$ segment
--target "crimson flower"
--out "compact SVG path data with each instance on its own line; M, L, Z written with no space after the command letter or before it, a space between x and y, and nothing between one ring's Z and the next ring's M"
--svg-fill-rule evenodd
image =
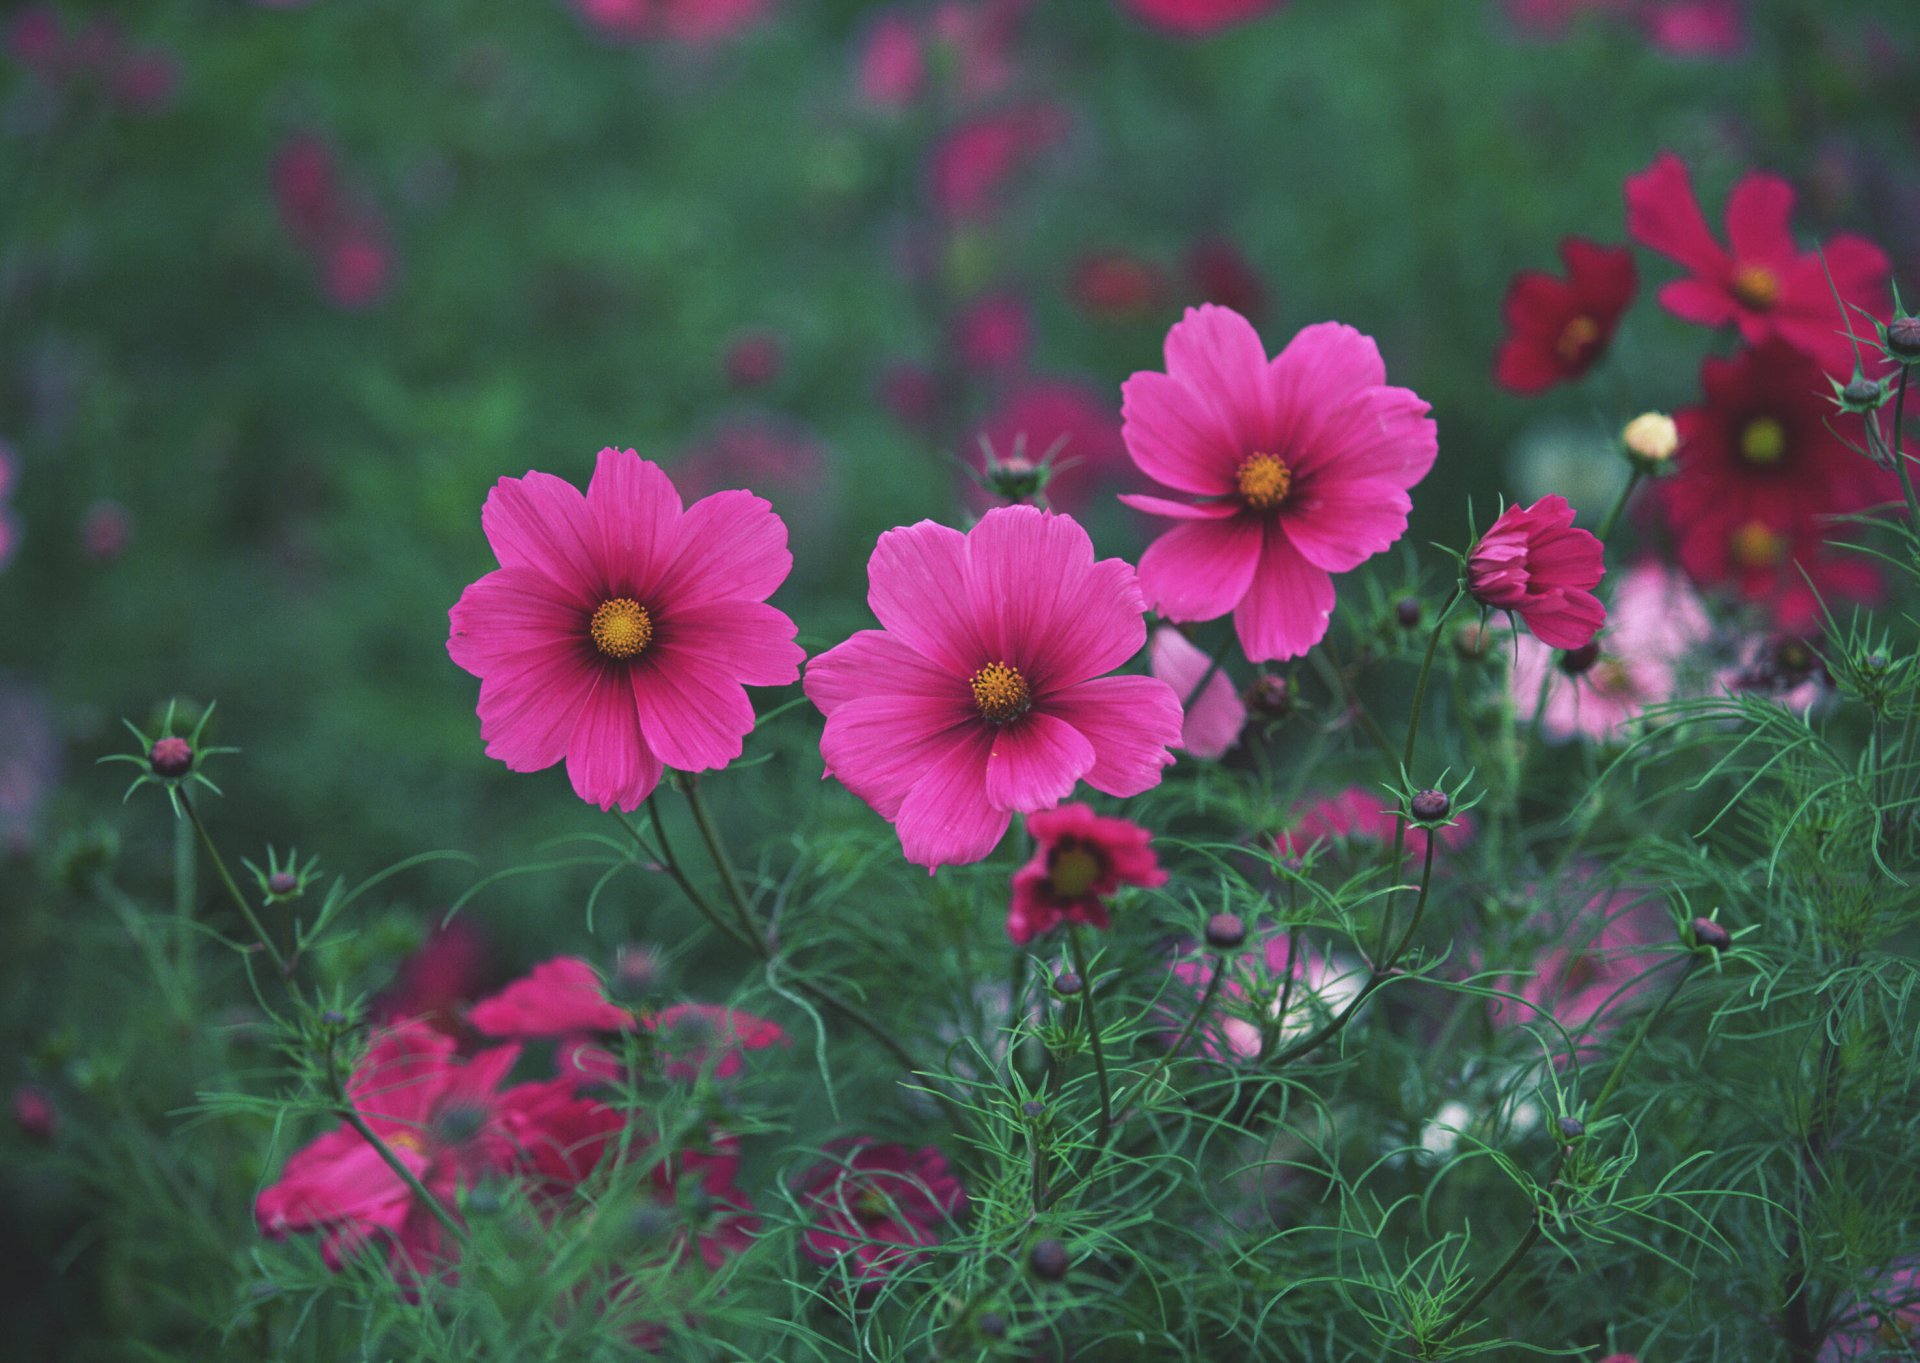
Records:
M1098 816L1087 805L1075 803L1030 815L1025 824L1037 843L1032 859L1014 875L1007 929L1012 942L1022 946L1068 922L1106 929L1110 921L1105 900L1126 885L1153 887L1166 883L1167 877L1150 846L1151 833L1127 820Z
M450 612L449 655L482 681L478 709L487 752L515 771L537 771L563 761L578 796L604 808L635 809L657 786L666 764L687 772L723 767L737 757L756 717L743 685L780 686L796 680L800 658L792 620L764 602L792 568L785 526L764 500L744 490L715 493L686 508L663 470L629 450L603 449L586 494L548 473L501 479L486 501L481 523L502 566L470 585Z
M964 1211L968 1198L944 1157L935 1147L916 1149L862 1138L829 1146L828 1157L803 1179L798 1190L800 1206L811 1214L811 1224L802 1237L803 1251L819 1264L838 1263L858 1287L874 1286L925 1258L927 1250L940 1242L942 1228Z
M805 692L827 718L821 748L827 771L896 826L907 859L930 868L979 860L996 846L1014 815L1050 808L1069 796L1080 779L1108 794L1127 797L1157 785L1181 732L1180 700L1152 677L1104 675L1138 653L1145 641L1144 610L1132 569L1117 558L1095 562L1092 541L1073 519L1024 505L993 509L967 534L926 521L882 534L869 564L869 603L884 629L862 631L809 663Z
M1576 236L1563 239L1559 252L1568 272L1565 280L1540 271L1523 271L1513 278L1503 310L1509 330L1495 361L1495 378L1501 386L1516 393L1533 394L1582 376L1605 354L1620 319L1633 300L1639 283L1631 252L1626 247L1606 247Z
M1243 651L1254 662L1302 656L1325 636L1334 603L1333 573L1350 571L1403 535L1411 505L1407 489L1426 475L1437 453L1437 434L1426 403L1410 390L1389 386L1375 342L1350 327L1329 322L1305 328L1271 361L1252 325L1232 310L1205 304L1189 311L1167 334L1165 372L1137 372L1123 384L1123 434L1133 462L1154 481L1197 500L1128 495L1121 499L1138 510L1181 522L1150 545L1140 563L1141 588L1158 611L1173 621L1208 620L1232 612Z
M1574 510L1563 498L1552 494L1527 507L1509 507L1484 534L1467 557L1467 587L1475 598L1490 607L1515 613L1542 642L1561 649L1576 649L1588 643L1604 623L1607 612L1592 592L1605 573L1602 543L1588 532L1573 527Z
M1685 164L1673 153L1662 153L1649 169L1626 180L1627 225L1634 239L1685 266L1691 276L1663 285L1658 296L1663 306L1682 319L1711 327L1734 323L1751 346L1776 339L1810 356L1825 373L1846 378L1856 363L1846 330L1864 325L1857 309L1885 317L1888 258L1875 244L1854 235L1835 236L1819 252L1799 250L1788 225L1796 195L1786 180L1760 173L1747 174L1732 188L1725 213L1729 247L1714 238L1703 217ZM1833 298L1835 289L1846 306L1844 314Z

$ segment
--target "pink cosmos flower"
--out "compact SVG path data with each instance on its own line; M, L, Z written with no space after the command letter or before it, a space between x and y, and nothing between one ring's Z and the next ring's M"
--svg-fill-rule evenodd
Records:
M1324 839L1334 843L1361 842L1390 847L1396 836L1398 820L1390 800L1380 792L1355 785L1333 795L1313 798L1295 804L1288 812L1289 830L1279 835L1275 843L1281 856L1300 857L1317 841ZM1475 835L1475 826L1470 816L1459 813L1451 824L1438 830L1441 850L1453 851L1465 846ZM1428 831L1409 824L1405 846L1416 861L1425 857Z
M1076 306L1091 316L1102 321L1137 321L1159 310L1169 287L1165 272L1153 262L1128 250L1102 249L1086 253L1074 264L1069 283L1069 296Z
M83 514L80 529L80 545L89 558L100 563L107 563L119 557L127 548L133 538L134 524L132 513L122 502L104 497L91 503Z
M1886 317L1888 257L1873 243L1853 235L1835 236L1818 252L1800 250L1788 225L1796 195L1787 181L1757 172L1743 177L1729 195L1726 218L1730 249L1714 239L1703 217L1685 164L1673 153L1662 153L1651 167L1625 181L1628 232L1641 243L1683 265L1691 276L1664 285L1657 296L1666 309L1685 320L1712 327L1734 323L1750 346L1775 338L1811 357L1827 374L1846 379L1856 364L1846 328L1866 325L1858 310ZM1844 316L1833 296L1834 288L1848 306Z
M376 1021L394 1024L413 1017L453 1036L460 1031L459 1009L477 992L487 974L488 945L480 929L465 917L433 930L421 947L401 962L391 986L377 1000L372 1011Z
M927 168L930 195L937 211L944 217L970 223L988 220L996 213L1006 182L1041 152L1064 137L1066 120L1063 111L1054 105L1038 102L982 113L961 122L945 133L930 151Z
M716 493L685 508L664 471L629 450L603 449L586 494L548 473L501 479L487 499L481 522L502 567L469 586L450 612L449 656L482 681L478 710L488 753L516 771L538 771L564 760L576 794L599 807L633 810L654 790L666 764L687 772L721 768L738 756L756 718L742 686L779 686L795 681L801 657L792 620L764 602L792 568L785 527L766 501L742 490Z
M1851 1361L1911 1359L1920 1348L1920 1263L1908 1260L1897 1263L1878 1275L1871 1288L1842 1315L1828 1335L1819 1355L1819 1363L1847 1363Z
M802 1237L803 1252L820 1264L836 1264L859 1287L875 1286L925 1258L929 1249L940 1242L942 1229L965 1211L967 1196L942 1154L932 1146L916 1150L863 1137L829 1147L828 1157L804 1178L798 1190L800 1205L812 1214L812 1224Z
M1170 33L1190 37L1206 36L1270 15L1283 7L1285 0L1121 0L1122 7L1141 20Z
M553 1173L552 1151L568 1150L571 1169L589 1170L607 1134L620 1123L612 1109L557 1094L550 1085L529 1083L502 1094L497 1090L519 1056L519 1046L493 1047L464 1062L454 1054L454 1040L415 1020L380 1033L348 1085L348 1097L367 1125L444 1208L453 1209L457 1193L489 1175L535 1171L542 1148L549 1151L543 1173ZM323 1254L336 1269L347 1254L376 1239L386 1239L395 1276L413 1276L444 1257L443 1227L356 1129L344 1123L293 1155L276 1183L259 1194L254 1213L262 1232L276 1239L296 1231L324 1231Z
M1185 713L1180 749L1207 760L1218 760L1237 743L1248 719L1247 706L1223 668L1215 670ZM1212 660L1174 627L1163 626L1153 631L1149 646L1150 673L1167 683L1183 704L1208 673Z
M1746 49L1747 41L1745 0L1645 0L1639 19L1651 44L1663 52L1678 57L1736 57Z
M931 868L979 860L995 848L1014 815L1050 808L1068 797L1079 780L1121 798L1156 786L1180 736L1180 703L1165 683L1150 677L1104 675L1137 653L1145 641L1144 610L1132 569L1116 558L1095 562L1092 541L1073 519L1021 505L993 509L967 534L926 521L882 534L869 564L869 603L884 628L860 632L808 664L805 693L827 717L821 748L827 771L896 826L907 859Z
M1269 307L1269 290L1266 282L1254 265L1234 242L1222 236L1206 236L1195 241L1184 255L1183 268L1195 298L1228 308L1251 320L1258 320Z
M878 109L893 110L904 108L918 99L926 84L928 63L923 39L911 15L897 8L877 16L864 31L857 54L856 86L867 103Z
M1682 575L1650 559L1626 570L1614 596L1606 628L1585 648L1563 657L1530 635L1517 638L1509 686L1518 715L1531 719L1545 689L1540 718L1542 732L1555 741L1581 736L1600 742L1617 738L1647 706L1677 697L1681 662L1708 640L1712 627L1704 605Z
M1296 947L1288 931L1265 928L1257 947L1229 959L1212 1013L1195 1035L1200 1052L1217 1061L1257 1061L1271 1042L1284 1045L1309 1033L1349 1006L1366 983L1365 967L1301 940ZM1215 953L1186 950L1172 962L1171 973L1196 1000L1205 995L1215 968ZM1172 1025L1183 1028L1188 1019L1180 1015Z
M1588 643L1606 620L1606 610L1592 593L1605 572L1602 543L1588 532L1573 528L1574 511L1564 498L1550 494L1526 508L1509 507L1482 536L1469 555L1467 565L1468 590L1485 605L1517 614L1542 642L1561 649L1576 649Z
M1068 378L1034 378L1014 386L980 422L965 453L971 463L978 460L981 440L1004 462L1016 456L1036 464L1048 456L1052 471L1045 489L1049 508L1078 514L1128 469L1119 423L1114 416L1109 398L1087 381ZM983 489L973 502L982 510L993 503Z
M1131 458L1150 478L1197 501L1130 495L1121 499L1142 511L1182 522L1149 546L1140 563L1141 586L1150 603L1170 620L1209 620L1231 612L1246 657L1255 662L1301 656L1322 639L1335 601L1331 574L1351 570L1401 537L1411 505L1407 490L1430 470L1438 447L1427 404L1409 390L1386 386L1384 368L1373 340L1339 323L1304 328L1271 362L1250 323L1230 310L1207 304L1188 311L1166 336L1166 373L1137 372L1123 384L1123 432Z
M674 483L688 496L697 497L731 488L756 487L805 513L823 509L813 505L827 476L828 453L818 434L803 423L773 412L749 411L723 416L676 459L673 468Z
M336 307L345 311L363 311L376 305L385 296L390 284L395 262L395 255L388 241L384 225L377 217L365 217L346 223L319 251L323 294Z
M60 1127L59 1113L48 1091L39 1084L25 1083L15 1087L11 1095L10 1108L16 1125L23 1135L41 1144L50 1144L58 1135Z
M1526 977L1505 986L1524 1001L1521 1005L1498 999L1492 1005L1492 1020L1501 1028L1541 1023L1544 1016L1552 1016L1565 1030L1580 1037L1583 1056L1590 1040L1614 1028L1625 1006L1650 989L1649 971L1671 956L1661 946L1672 939L1672 929L1660 907L1642 894L1618 890L1593 897L1577 920L1561 929L1559 941L1542 949Z
M1080 923L1104 930L1110 923L1106 900L1125 886L1156 887L1168 880L1151 847L1151 833L1126 820L1097 816L1089 806L1075 803L1030 815L1025 824L1037 843L1032 859L1014 875L1007 929L1012 942L1021 946L1068 923Z

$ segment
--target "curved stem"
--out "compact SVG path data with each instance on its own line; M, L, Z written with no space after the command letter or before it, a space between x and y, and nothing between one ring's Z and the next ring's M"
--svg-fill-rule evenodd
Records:
M1226 957L1215 955L1213 970L1195 1011L1173 1044L1143 1079L1139 1081L1121 1104L1116 1122L1123 1122L1160 1076L1187 1047L1208 1014L1222 986L1227 967Z
M373 1130L354 1106L340 1078L336 1064L334 1041L330 1035L325 1054L326 1074L335 1099L337 1113L373 1148L380 1158L461 1247L466 1243L466 1230L439 1199L423 1185L413 1172Z
M1461 598L1463 587L1457 582L1436 618L1417 678L1415 690L1409 713L1407 731L1399 772L1395 774L1397 782L1409 781L1415 751L1419 726L1432 667L1443 630L1452 610ZM1403 863L1407 825L1406 813L1402 811L1397 818L1391 862L1396 878Z
M1644 472L1636 466L1632 471L1628 480L1609 510L1595 533L1595 537L1604 543L1610 537L1625 509L1633 493L1645 476Z
M1485 1279L1474 1293L1448 1320L1438 1333L1438 1338L1443 1341L1455 1334L1493 1291L1519 1266L1543 1233L1543 1224L1540 1212L1536 1207L1529 1229L1497 1269Z
M1589 1120L1600 1112L1624 1078L1630 1063L1655 1024L1690 977L1701 958L1696 954L1689 958L1686 968L1679 974L1654 1007L1644 1017L1639 1027L1617 1060L1600 1093L1588 1107Z
M1891 443L1894 462L1900 481L1913 529L1920 533L1920 497L1916 493L1904 448L1903 434L1904 408L1908 385L1913 365L1902 365L1900 380L1896 391Z
M1088 1035L1097 1078L1100 1107L1100 1128L1096 1138L1094 1158L1097 1160L1113 1127L1111 1091L1095 1004L1095 984L1087 964L1080 927L1076 924L1070 927L1069 940L1073 961L1082 981L1081 1015Z
M176 791L179 804L191 822L229 894L258 940L284 978L289 976L291 971L287 960L272 940L230 873L223 858L183 787Z
M700 794L697 779L690 777L685 782L684 791L693 818L744 934L755 941L760 955L770 957L770 951L755 923L751 905L737 876L718 830Z

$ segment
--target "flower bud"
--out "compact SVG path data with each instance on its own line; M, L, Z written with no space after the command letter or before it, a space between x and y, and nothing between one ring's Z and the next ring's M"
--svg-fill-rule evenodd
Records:
M1578 676L1590 670L1600 657L1601 651L1597 640L1590 640L1586 643L1574 649L1563 651L1559 660L1560 669L1569 676Z
M1556 1119L1556 1126L1563 1139L1570 1142L1582 1138L1586 1133L1586 1125L1578 1119L1569 1115L1564 1115Z
M1458 656L1465 660L1474 661L1487 656L1493 646L1494 632L1479 621L1465 623L1453 636L1453 646Z
M1045 487L1051 469L1043 465L1036 464L1022 455L1016 454L1003 459L990 460L985 471L985 483L996 495L1015 501L1026 501L1039 494Z
M1004 1338L1007 1332L1008 1324L1004 1315L990 1311L982 1314L979 1319L978 1326L980 1333L988 1339L997 1340Z
M1696 917L1691 921L1690 928L1693 939L1697 945L1718 950L1724 950L1730 945L1731 936L1725 927L1706 917Z
M1053 982L1054 991L1063 996L1077 995L1084 988L1084 982L1080 975L1070 970L1066 970L1057 975Z
M1673 419L1664 413L1649 412L1632 419L1623 430L1621 439L1630 460L1644 471L1652 471L1668 464L1677 452L1679 441L1677 426Z
M1403 629L1412 630L1420 624L1422 616L1422 603L1417 597L1404 597L1395 604L1395 614L1397 622Z
M15 1087L11 1100L14 1119L22 1133L33 1140L42 1143L50 1143L58 1131L58 1114L47 1091L38 1085L29 1083Z
M267 877L267 887L270 893L277 897L289 897L299 890L299 878L291 871L277 871Z
M475 1137L486 1123L487 1114L484 1108L463 1104L452 1104L436 1115L431 1124L433 1136L443 1144L451 1146L464 1145Z
M1910 364L1920 360L1920 317L1904 317L1896 320L1886 328L1886 342L1888 351L1904 363Z
M344 1013L334 1009L328 1009L321 1014L320 1021L325 1025L332 1027L338 1027L344 1025L347 1019Z
M178 779L187 775L192 767L194 754L191 746L186 739L175 736L161 737L154 743L149 754L149 764L153 774L164 779Z
M1247 931L1241 916L1229 913L1219 913L1210 917L1205 926L1204 934L1207 945L1213 949L1223 951L1236 949L1245 943Z
M768 330L758 329L740 334L731 342L726 351L724 365L729 383L740 388L762 387L777 377L782 366L783 346L779 334Z
M1842 410L1855 413L1874 412L1886 402L1887 393L1879 382L1862 377L1856 377L1839 389L1838 398Z
M1435 789L1426 789L1415 794L1410 803L1410 811L1416 821L1427 825L1448 819L1452 806L1451 798L1446 792Z
M1030 1100L1022 1104L1021 1110L1023 1115L1031 1121L1037 1122L1044 1118L1047 1110L1045 1104L1036 1100Z
M471 1214L485 1216L497 1214L502 1208L504 1204L498 1189L490 1184L484 1184L472 1189L465 1199L466 1210Z
M1030 1251L1029 1266L1035 1277L1048 1282L1058 1281L1065 1277L1068 1267L1068 1258L1066 1248L1059 1240L1048 1238L1036 1242Z
M607 995L616 1003L630 1007L643 1003L659 989L662 974L658 955L649 947L623 947L619 952L613 976L607 981Z
M1277 674L1263 672L1257 676L1247 689L1244 700L1249 709L1268 718L1277 718L1285 715L1292 708L1292 698L1289 685L1284 677Z

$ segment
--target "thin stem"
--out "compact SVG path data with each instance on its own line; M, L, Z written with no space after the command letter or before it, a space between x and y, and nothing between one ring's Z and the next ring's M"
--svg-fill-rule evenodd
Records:
M1383 756L1391 760L1394 754L1390 740L1353 690L1349 680L1337 661L1329 658L1324 649L1314 649L1307 655L1329 689L1337 693L1354 719L1358 721L1363 732Z
M1160 1076L1186 1048L1202 1024L1219 993L1227 970L1226 957L1215 955L1213 970L1195 1011L1174 1043L1142 1080L1137 1083L1121 1105L1116 1121L1123 1122Z
M338 1114L367 1142L420 1203L436 1218L457 1244L465 1248L466 1230L447 1208L422 1184L414 1173L372 1129L354 1106L340 1078L335 1061L334 1040L329 1036L325 1057L325 1066L329 1084L333 1092Z
M1604 542L1610 537L1634 492L1645 477L1644 471L1636 466L1595 533L1596 538Z
M218 849L184 789L176 791L179 803L189 818L229 894L258 940L284 978L291 974L288 962L268 934L231 875Z
M1916 494L1904 447L1903 433L1905 400L1913 366L1903 364L1895 399L1892 436L1892 453L1913 529L1920 532L1920 495Z
M1437 1338L1444 1341L1456 1333L1486 1299L1522 1262L1543 1233L1543 1219L1537 1206L1528 1230L1497 1269L1485 1279L1474 1293L1449 1319L1438 1333Z
M177 926L175 971L188 998L195 994L197 937L194 929L194 912L198 897L196 868L192 832L176 818L174 829L174 904Z
M1415 690L1409 713L1406 737L1396 783L1410 779L1420 721L1433 663L1446 622L1462 594L1462 586L1457 582L1436 618L1417 678ZM1395 836L1390 863L1396 876L1403 863L1407 825L1407 814L1403 811L1397 816Z
M1697 954L1690 957L1686 967L1676 978L1654 1007L1643 1018L1639 1027L1617 1060L1601 1092L1588 1107L1589 1119L1598 1114L1623 1080L1629 1065L1652 1028L1690 977L1700 958Z
M1210 658L1207 668L1182 701L1183 714L1191 710L1193 706L1212 679L1222 668L1225 657L1236 637L1233 629L1229 628L1223 635Z
M684 791L694 821L745 935L755 941L763 958L770 958L770 950L756 927L751 905L739 881L718 830L700 794L697 780L690 777L685 782Z
M1076 924L1071 926L1069 934L1070 948L1075 967L1082 980L1081 1015L1088 1035L1097 1078L1100 1107L1100 1127L1095 1143L1095 1160L1105 1144L1113 1125L1111 1091L1095 1004L1096 986L1088 967L1080 927Z

